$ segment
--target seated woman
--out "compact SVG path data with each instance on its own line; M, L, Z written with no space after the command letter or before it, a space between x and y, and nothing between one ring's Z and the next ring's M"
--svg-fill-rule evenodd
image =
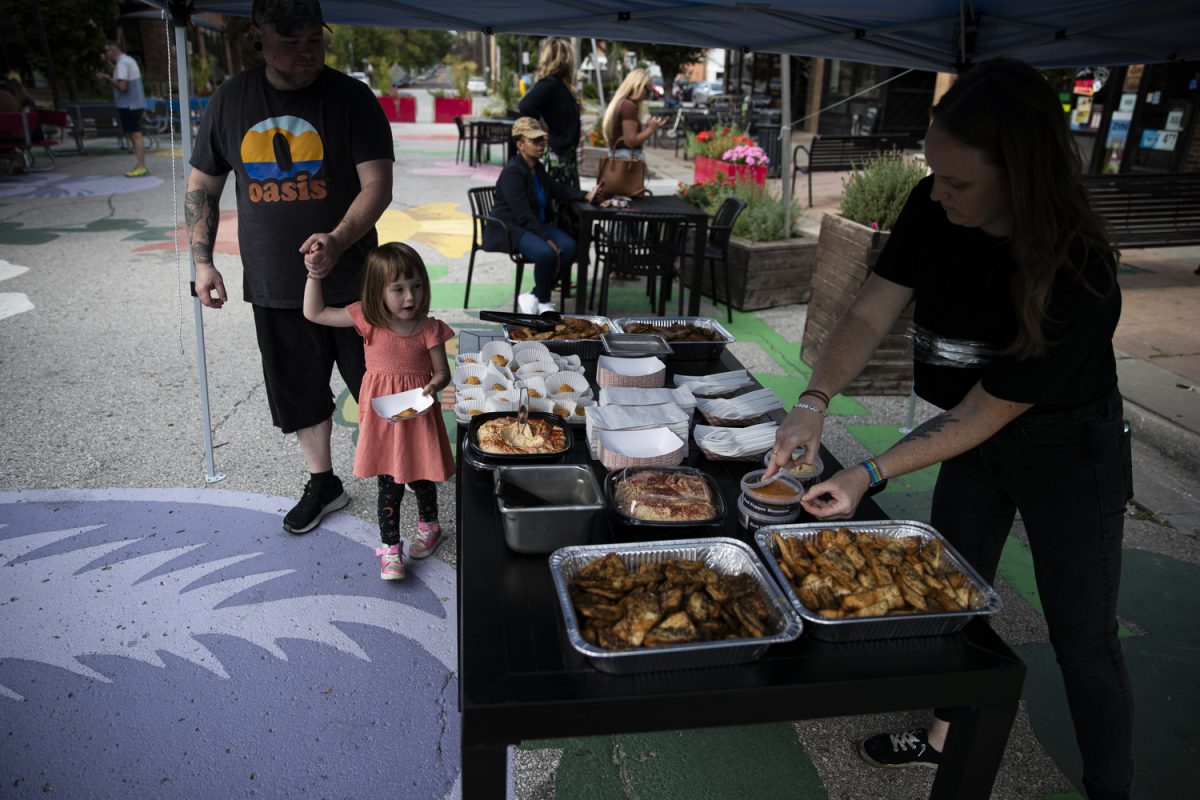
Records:
M536 119L521 116L513 125L512 132L518 153L506 165L497 182L497 196L492 215L506 224L513 242L524 257L534 264L534 290L518 296L518 308L522 313L535 314L556 309L550 301L552 289L561 276L566 275L575 259L576 243L567 233L547 222L547 206L551 197L564 205L580 199L593 200L597 189L587 192L557 182L550 178L541 162L549 136ZM508 252L510 247L501 227L485 227L483 245L485 250Z

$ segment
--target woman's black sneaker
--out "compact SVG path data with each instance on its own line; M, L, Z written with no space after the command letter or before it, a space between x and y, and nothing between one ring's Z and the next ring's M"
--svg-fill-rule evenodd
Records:
M325 516L346 506L350 500L350 496L345 491L339 478L333 476L323 481L311 479L307 482L301 500L288 512L283 521L283 529L296 534L308 532L317 526Z
M895 768L920 767L938 768L941 754L928 744L927 729L917 729L897 734L880 734L861 741L858 747L860 756L873 766Z

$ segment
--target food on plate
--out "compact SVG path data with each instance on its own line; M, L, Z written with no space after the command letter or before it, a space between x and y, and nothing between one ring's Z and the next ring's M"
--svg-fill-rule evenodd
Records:
M500 354L495 354L491 356L491 362L495 364L500 367L506 367L508 363L508 359Z
M469 416L475 416L484 412L480 409L471 409L468 413Z
M536 390L528 387L527 391L530 398L540 398L541 394Z
M575 387L568 383L562 383L559 387L557 392L558 394L571 393L575 392Z
M688 323L672 323L665 325L654 325L643 323L628 322L622 324L626 333L653 334L661 336L669 342L718 342L726 340L717 331Z
M505 391L508 387L498 382L492 385L491 389L495 391Z
M464 382L469 385L480 385L481 381L479 377L474 375L470 375L472 376L467 376Z
M620 511L638 520L665 522L703 522L713 520L718 514L709 486L702 476L680 471L651 469L635 472L617 482L614 488L614 498Z
M411 408L406 408L393 415L389 418L393 420L398 420L413 416L418 413L416 409L409 407Z
M587 320L574 317L563 317L561 322L557 323L552 330L538 331L530 327L518 326L509 329L509 338L515 341L572 340L593 339L599 339L602 334L610 332L608 325L598 324Z
M767 635L769 612L756 579L749 574L721 575L700 561L679 559L643 564L634 572L629 571L624 561L615 553L610 553L585 566L572 582L569 593L580 624L581 636L590 644L608 649L620 650L729 639L760 638Z
M584 416L586 413L586 407L581 405L577 405L574 410L575 416Z
M474 364L478 363L474 358L468 356L461 358L461 363L466 364Z
M983 601L977 589L963 572L952 568L944 556L941 541L916 536L892 537L841 529L822 529L815 537L785 537L775 532L773 539L779 556L778 563L801 601L808 608L829 619L883 616L928 612L958 612L977 607Z
M552 409L552 413L559 416L564 417L570 416L570 409L564 406L560 405L554 405Z
M530 418L524 426L518 425L517 416L506 416L488 420L478 427L476 437L478 446L484 453L503 455L526 455L558 453L566 449L566 434L563 428L544 419Z

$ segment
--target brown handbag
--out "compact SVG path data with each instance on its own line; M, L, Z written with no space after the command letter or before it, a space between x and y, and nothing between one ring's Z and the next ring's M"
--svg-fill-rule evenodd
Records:
M645 174L646 166L644 160L627 157L616 157L614 148L601 158L597 183L602 186L602 192L608 196L618 196L637 197L645 192ZM617 145L623 141L618 138Z

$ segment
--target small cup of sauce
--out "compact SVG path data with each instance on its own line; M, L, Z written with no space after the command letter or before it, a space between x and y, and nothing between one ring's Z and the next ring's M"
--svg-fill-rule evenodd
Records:
M803 486L795 479L781 473L776 475L774 480L765 485L757 487L748 487L747 483L755 483L761 479L765 469L757 469L749 472L742 478L741 487L743 496L748 500L771 506L798 506L804 491Z

